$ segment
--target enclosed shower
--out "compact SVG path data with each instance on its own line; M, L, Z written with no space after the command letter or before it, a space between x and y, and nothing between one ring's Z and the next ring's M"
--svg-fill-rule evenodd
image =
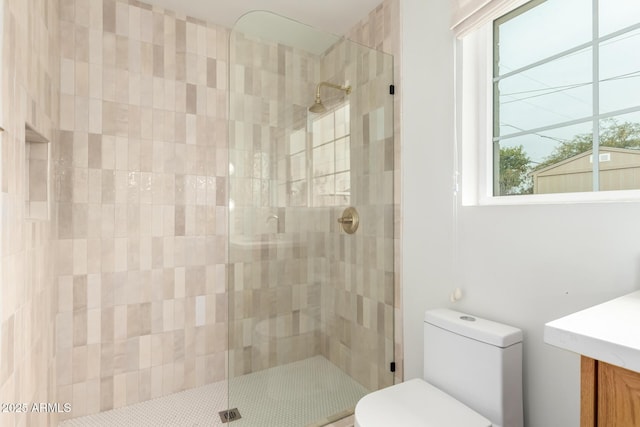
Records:
M229 408L237 408L242 418L234 425L291 426L321 425L348 415L362 395L393 383L393 264L393 97L389 91L393 81L393 65L391 56L267 12L253 12L239 19L230 36L229 241L228 291L229 295Z
M54 368L46 388L61 403L70 403L70 410L41 423L25 421L15 425L175 427L221 425L268 427L322 426L349 415L364 394L394 383L394 206L393 57L269 12L252 12L240 18L233 30L133 0L60 1L60 130L52 136L37 119L26 127L24 118L15 119L27 140L23 164L29 188L42 179L41 168L51 170L47 203L52 215L37 216L40 199L29 200L30 226L55 226L54 298L42 298L51 311L51 357L42 356L42 373L50 363ZM48 148L51 165L43 166L40 157Z

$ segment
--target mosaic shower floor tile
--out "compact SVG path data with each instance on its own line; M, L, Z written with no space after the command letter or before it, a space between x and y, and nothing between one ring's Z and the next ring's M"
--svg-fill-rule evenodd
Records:
M317 356L301 361L245 375L226 381L220 382L97 414L60 422L59 427L208 427L229 425L233 427L300 427L322 425L350 412L361 397L368 393L366 389L322 356ZM229 407L238 409L242 417L228 424L223 424L218 413L226 407L228 387L230 388Z

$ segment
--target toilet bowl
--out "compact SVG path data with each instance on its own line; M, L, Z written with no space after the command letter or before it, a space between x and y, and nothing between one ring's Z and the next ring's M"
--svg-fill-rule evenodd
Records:
M391 426L422 427L488 427L492 426L490 421L442 391L421 379L413 379L372 393L362 398L356 407L355 422L355 427L387 427Z
M448 309L436 309L425 312L424 331L424 362L423 379L414 379L368 394L359 401L355 409L355 427L405 426L410 427L523 427L522 390L522 331L516 328Z

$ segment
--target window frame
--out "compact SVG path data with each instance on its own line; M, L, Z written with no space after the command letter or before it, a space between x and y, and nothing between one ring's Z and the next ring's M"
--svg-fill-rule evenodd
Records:
M349 168L338 171L335 170L337 163L336 151L338 142L346 140L351 153L351 131L350 127L346 130L345 134L338 137L335 136L335 128L336 114L341 110L348 108L350 113L350 102L346 100L331 107L328 111L315 115L309 115L308 118L306 128L300 130L307 132L304 144L304 149L294 152L289 151L286 155L290 164L292 157L303 153L305 153L305 178L293 180L291 176L291 169L287 171L286 185L288 189L293 183L304 182L306 186L306 200L304 205L296 205L294 206L317 207L322 207L341 206L349 204L352 196L351 191L347 194L338 194L335 190L335 180L337 176L345 173L349 173L349 181L351 181L351 166L349 163ZM343 203L338 204L334 203L316 203L316 197L325 195L318 193L315 184L316 179L332 177L334 181L334 193L329 196L336 198L341 196L349 199ZM314 155L317 150L327 146L331 146L333 153L333 159L334 171L316 176L314 166ZM334 128L334 135L332 139L315 144L313 140L314 136L313 127L315 123L324 120L331 115Z
M501 205L579 203L610 201L640 201L640 189L553 193L514 195L494 195L495 181L494 165L496 160L494 152L495 143L513 136L541 131L537 129L511 134L506 138L495 136L494 114L497 108L495 83L506 76L546 63L579 50L591 47L593 51L593 115L572 121L578 123L593 122L594 144L592 156L599 158L600 120L640 110L640 106L613 111L603 114L599 113L599 57L598 53L600 43L617 37L623 34L640 29L640 22L603 36L599 35L597 8L598 0L592 0L594 11L591 39L587 42L520 68L499 77L494 77L496 48L494 23L510 15L523 13L540 4L541 0L533 0L484 25L456 42L456 105L456 118L457 146L462 155L455 159L456 171L461 171L462 182L461 205ZM599 185L599 162L595 162L593 177L594 189ZM548 128L567 126L568 122L555 124Z

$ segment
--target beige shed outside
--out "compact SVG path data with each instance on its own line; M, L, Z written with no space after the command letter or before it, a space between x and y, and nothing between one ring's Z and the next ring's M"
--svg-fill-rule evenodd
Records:
M577 192L585 192L592 191L593 162L592 155L592 149L531 173L533 180L533 194ZM609 147L602 146L599 151L600 163L600 191L640 189L640 150Z

